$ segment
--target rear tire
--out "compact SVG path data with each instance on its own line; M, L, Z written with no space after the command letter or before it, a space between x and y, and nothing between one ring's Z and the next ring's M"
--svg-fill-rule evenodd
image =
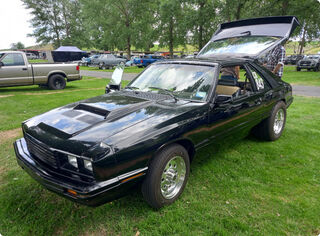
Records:
M66 86L66 82L65 77L59 74L55 74L55 75L50 76L48 83L48 87L53 90L61 90L65 88Z
M284 102L280 100L273 108L270 116L255 127L254 127L252 131L255 136L261 139L269 141L274 141L280 138L284 129L286 121L286 106Z
M144 198L149 205L154 208L158 209L166 205L172 204L182 193L186 185L190 170L190 162L188 153L183 146L177 144L173 144L164 149L157 154L150 163L147 175L142 185L142 193Z

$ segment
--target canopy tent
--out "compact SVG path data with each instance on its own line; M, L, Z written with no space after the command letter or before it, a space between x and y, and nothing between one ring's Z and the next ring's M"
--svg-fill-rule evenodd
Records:
M81 50L75 46L61 46L57 49L53 51L58 52L86 52Z
M88 56L87 52L83 51L78 48L74 46L60 46L59 48L53 51L52 50L52 55L54 62L65 62L76 61L80 61L83 57L87 57Z

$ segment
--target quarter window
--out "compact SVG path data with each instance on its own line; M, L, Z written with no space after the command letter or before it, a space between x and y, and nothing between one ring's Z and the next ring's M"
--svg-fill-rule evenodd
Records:
M18 66L25 65L24 60L22 54L12 53L10 53L6 55L5 56L2 60L2 62L4 65L5 66Z
M258 72L251 68L250 69L251 73L255 83L258 91L262 91L268 89L270 89L270 87L267 81L264 79L262 77Z

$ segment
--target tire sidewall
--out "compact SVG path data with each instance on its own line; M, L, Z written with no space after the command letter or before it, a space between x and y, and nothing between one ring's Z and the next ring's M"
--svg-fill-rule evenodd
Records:
M152 188L153 197L156 203L157 204L152 207L159 208L165 205L168 205L174 202L183 192L187 182L189 176L190 170L190 164L188 152L180 145L175 144L168 147L158 153L151 162L147 175L145 180L148 184L147 188ZM164 198L161 192L161 184L162 174L168 162L175 156L181 156L185 162L186 168L186 172L184 181L179 191L173 198L169 199ZM145 184L147 183L142 183Z
M285 127L286 121L286 115L287 117L286 111L286 107L285 103L281 101L276 104L273 109L271 115L269 119L269 124L268 126L271 140L273 141L276 140L281 137L282 134ZM277 135L274 131L274 127L275 119L277 113L281 108L284 112L284 122L281 130Z
M49 88L53 90L61 90L65 88L66 84L65 78L61 75L58 74L50 76L48 84ZM63 85L59 88L57 88L55 82L58 80L60 80L60 83Z

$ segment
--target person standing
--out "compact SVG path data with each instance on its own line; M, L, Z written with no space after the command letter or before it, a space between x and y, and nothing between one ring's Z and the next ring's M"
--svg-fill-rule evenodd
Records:
M285 49L283 45L279 44L270 52L267 58L267 68L273 73L281 78L283 74L284 65L284 61L286 53Z

